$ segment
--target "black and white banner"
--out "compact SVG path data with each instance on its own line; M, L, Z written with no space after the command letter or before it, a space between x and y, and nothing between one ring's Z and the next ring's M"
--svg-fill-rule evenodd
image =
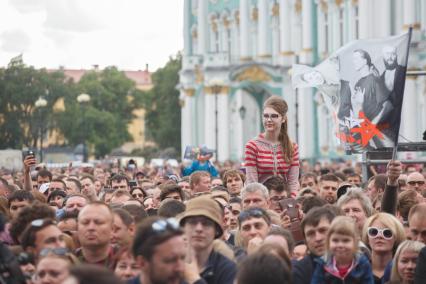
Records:
M345 149L353 153L357 153L372 149L395 146L398 138L404 89L410 36L409 32L403 35L380 39L360 40L352 42L342 47L321 63L315 67L293 64L292 82L293 88L317 87L320 92L327 106L331 112L335 123L335 132L339 140L344 143Z

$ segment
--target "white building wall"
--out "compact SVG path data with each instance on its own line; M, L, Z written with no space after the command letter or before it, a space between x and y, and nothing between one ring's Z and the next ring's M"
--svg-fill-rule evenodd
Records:
M300 58L300 63L312 65L320 62L313 62L313 49L318 46L318 54L321 60L346 43L359 38L383 37L404 32L410 24L415 27L413 42L418 43L422 36L426 36L426 1L420 0L345 0L341 1L329 0L261 0L257 1L240 0L238 7L233 10L225 10L228 14L231 44L227 43L228 39L227 27L224 26L224 11L218 11L216 23L219 36L219 51L229 55L233 67L243 66L249 62L266 63L281 67L283 78L281 93L289 105L289 130L291 137L295 138L295 92L291 89L290 78L287 72L296 57ZM241 105L247 105L260 116L260 110L252 96L241 89L234 94L222 95L218 96L218 121L229 128L218 127L219 159L224 159L230 155L241 157L244 144L254 130L261 130L259 125L253 125L254 117L252 112L242 121L238 114L238 110ZM316 107L313 100L313 90L299 91L299 141L302 157L313 157L315 143L326 144L333 144L331 119L318 109L319 121L315 123L313 116ZM190 10L197 15L197 20L192 25L190 34L187 30L190 22L185 15L185 45L184 56L189 56L187 40L191 38L193 54L201 54L200 67L201 72L211 72L204 66L208 52L217 50L216 38L209 22L211 12L207 10L211 2L204 0L185 0L185 7L192 3ZM206 95L202 92L193 97L191 104L186 97L182 120L188 121L189 112L195 129L190 134L186 128L184 137L191 136L193 144L206 144L210 147L215 147L215 106L214 95ZM422 92L425 88L424 78L408 79L406 85L406 95L403 108L402 135L413 141L419 139L420 129L426 128L425 97ZM416 54L420 51L413 47L411 51L409 68L423 68L426 61L421 62ZM313 42L312 21L317 21L317 42ZM206 83L193 81L193 88L202 88ZM273 14L272 7L276 2L279 6L279 14ZM225 65L218 73L227 75L230 69ZM314 130L317 126L319 141L314 141ZM264 55L271 55L271 59L265 60ZM242 129L239 134L234 132L238 129ZM316 10L317 18L313 17Z

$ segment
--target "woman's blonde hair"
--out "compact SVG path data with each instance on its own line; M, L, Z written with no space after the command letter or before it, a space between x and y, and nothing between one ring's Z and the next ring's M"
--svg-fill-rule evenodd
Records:
M421 249L426 245L422 243L423 242L408 240L406 240L400 244L397 250L393 259L393 263L391 272L390 281L392 283L402 283L403 281L402 277L401 276L398 271L398 265L399 259L401 255L404 251L411 251L416 253L419 254Z
M357 226L353 218L345 216L338 216L333 219L333 220L328 231L326 241L326 248L328 252L330 248L330 239L332 234L340 234L346 236L348 236L354 239L354 248L353 252L356 253L358 250L359 236L357 232Z
M294 149L293 144L289 137L288 132L288 124L287 119L282 123L278 139L279 139L282 147L283 159L287 162L291 162L293 157ZM287 113L288 109L288 105L284 99L278 96L270 96L265 102L263 108L269 107L273 109L277 112L283 117L285 117Z
M399 220L391 214L381 212L373 215L367 219L363 227L362 234L362 241L371 249L369 242L368 235L368 228L376 221L380 221L383 225L391 230L393 234L395 242L394 241L393 254L396 249L406 238L405 232L403 227Z

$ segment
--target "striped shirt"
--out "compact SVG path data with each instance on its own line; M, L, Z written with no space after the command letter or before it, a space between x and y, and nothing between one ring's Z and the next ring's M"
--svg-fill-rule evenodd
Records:
M247 180L247 183L258 182L263 183L269 176L280 176L288 182L291 192L296 192L299 187L298 179L299 173L299 157L298 146L295 142L293 145L294 149L292 158L290 162L286 162L283 158L282 147L280 143L274 144L266 140L263 134L260 134L259 136L249 141L245 147L245 164Z

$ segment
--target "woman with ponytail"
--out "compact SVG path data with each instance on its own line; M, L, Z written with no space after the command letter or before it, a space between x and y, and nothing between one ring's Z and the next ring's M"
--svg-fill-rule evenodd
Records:
M245 163L247 179L247 183L259 182L262 183L270 176L279 176L286 180L292 193L296 193L299 186L298 180L299 172L299 158L298 147L296 143L292 142L288 135L288 127L287 116L288 106L283 98L276 96L272 96L265 101L262 116L264 129L265 131L247 143L245 147Z

